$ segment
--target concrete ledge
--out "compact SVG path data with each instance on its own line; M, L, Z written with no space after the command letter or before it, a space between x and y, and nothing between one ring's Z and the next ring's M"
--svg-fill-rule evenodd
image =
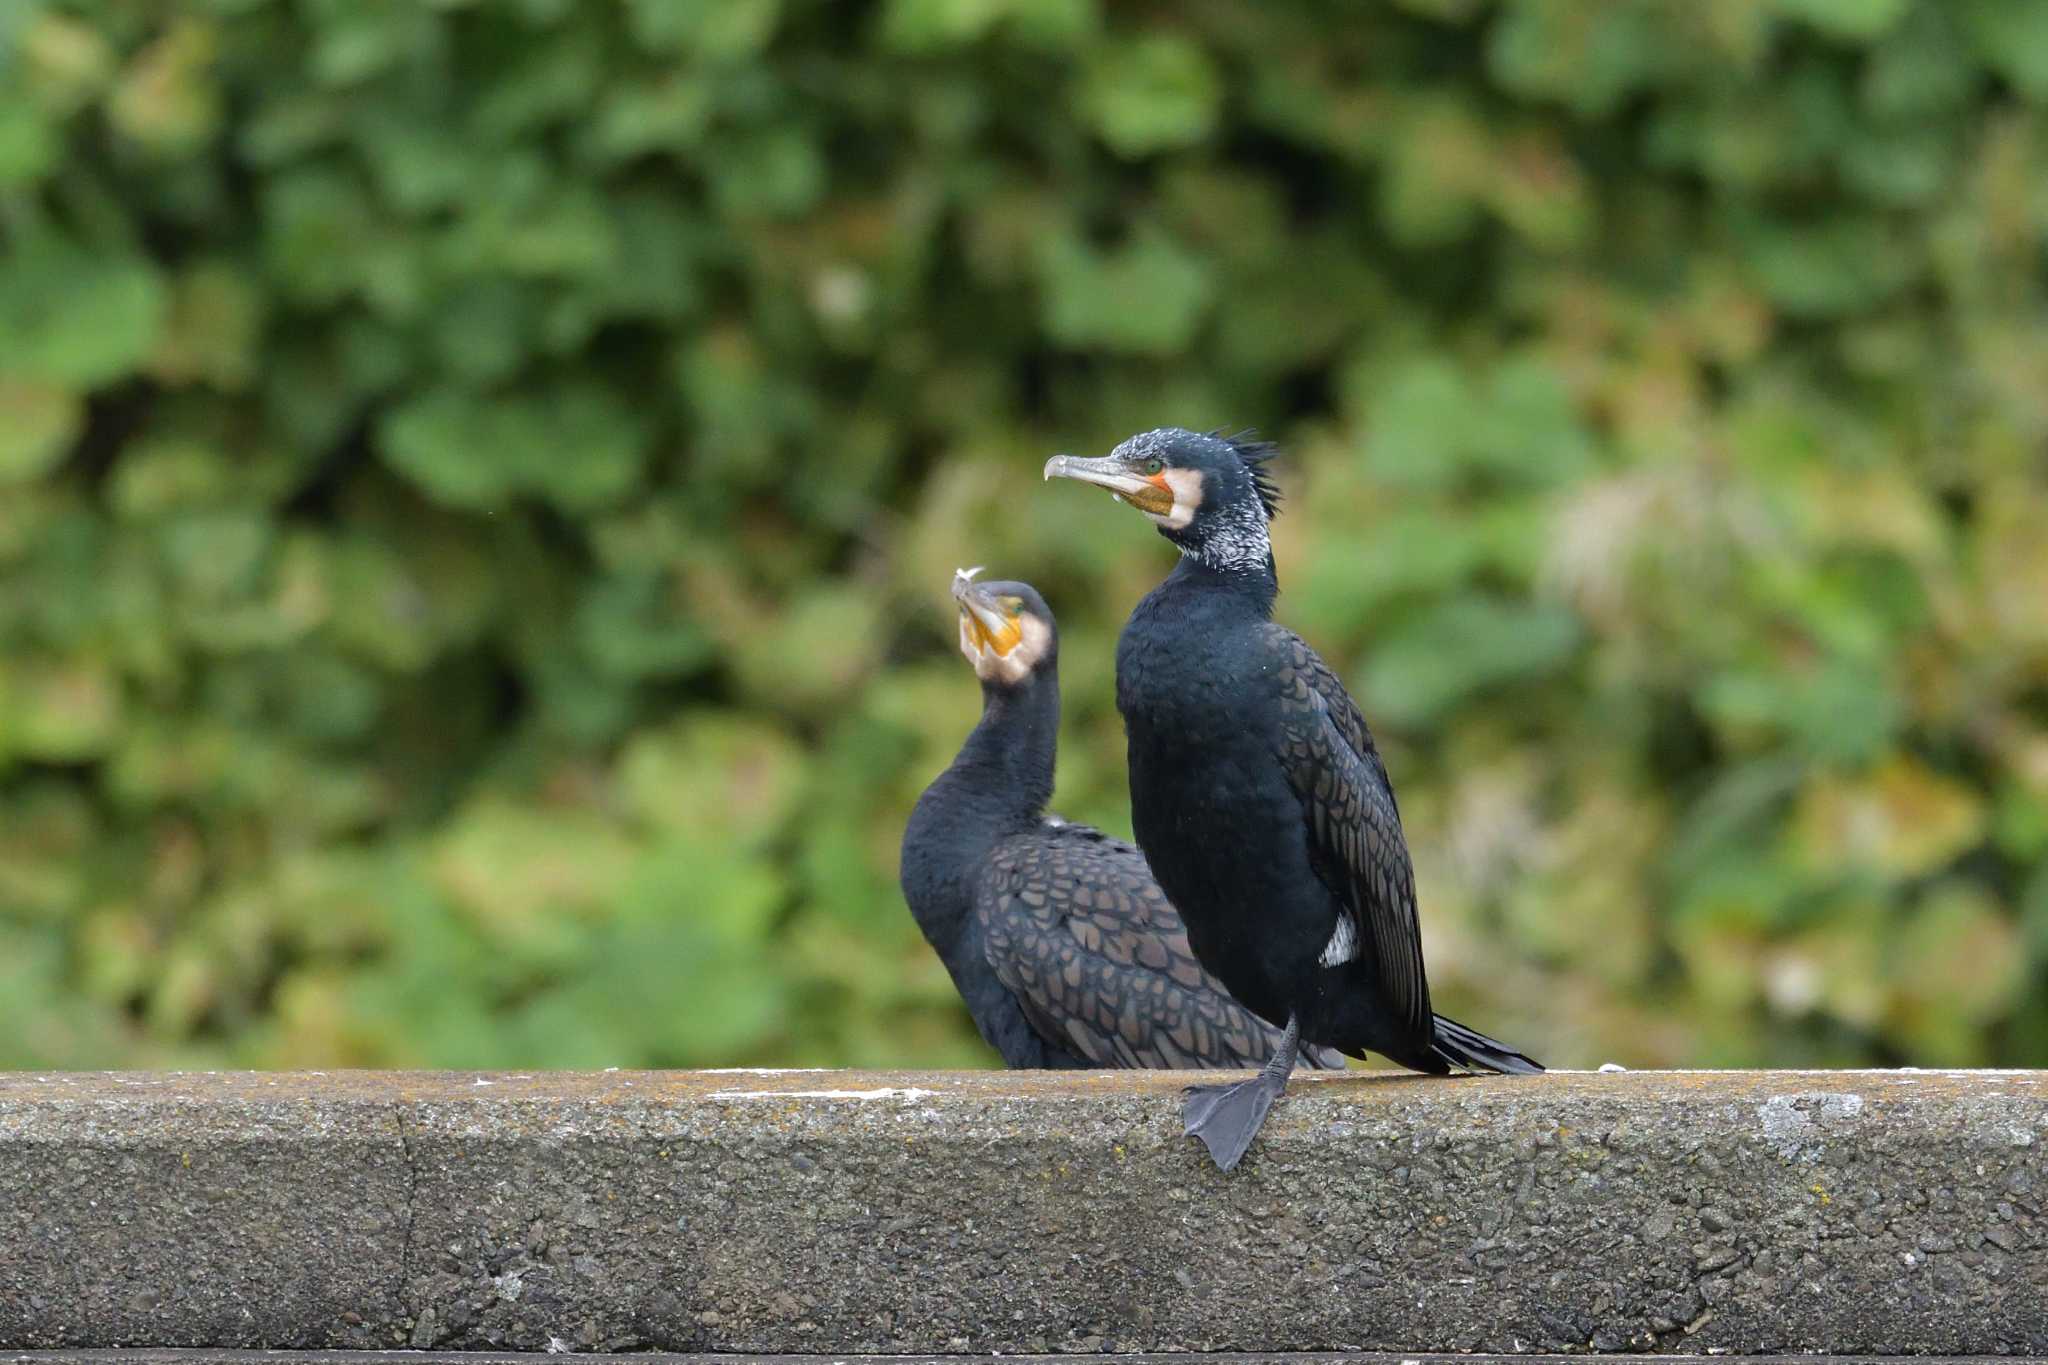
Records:
M505 1075L0 1075L0 1349L159 1347L837 1353L1379 1350L1405 1352L1681 1351L1689 1353L2048 1354L2048 1078L2041 1073L1643 1073L1449 1081L1367 1074L1298 1078L1243 1168L1222 1177L1179 1132L1178 1076L1154 1075L778 1073Z
M440 1351L246 1351L195 1349L134 1349L0 1353L0 1365L819 1365L827 1359L831 1365L959 1365L959 1355L836 1355L684 1354L660 1352L536 1355L525 1353ZM1400 1353L1205 1353L1200 1365L1260 1365L1267 1361L1292 1365L1494 1365L1597 1365L1601 1362L1640 1361L1641 1355L1571 1354L1519 1355ZM1792 1365L1836 1365L1857 1357L1687 1355L1659 1354L1658 1365ZM1113 1355L1035 1355L1020 1358L1038 1365L1189 1365L1189 1353L1141 1353ZM1919 1365L2011 1365L2034 1358L2009 1356L1911 1357ZM1872 1356L1873 1365L1889 1365L1901 1358Z

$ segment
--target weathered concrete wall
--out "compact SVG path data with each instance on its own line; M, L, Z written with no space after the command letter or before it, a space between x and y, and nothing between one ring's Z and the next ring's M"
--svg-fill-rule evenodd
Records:
M1179 1134L1179 1078L1168 1075L733 1073L494 1076L338 1073L330 1075L0 1076L0 1348L154 1346L843 1352L1382 1349L2048 1353L2048 1077L2038 1073L1610 1074L1456 1081L1369 1075L1297 1079L1241 1170L1221 1176Z
M483 1351L241 1351L230 1349L129 1348L101 1350L65 1349L0 1354L0 1365L538 1365L531 1353ZM1590 1365L1641 1360L1640 1356L1591 1354L1283 1353L1209 1353L1198 1357L1199 1365ZM582 1353L541 1359L548 1365L961 1365L961 1355L839 1355L689 1354L658 1352ZM1664 1353L1653 1357L1661 1365L1849 1365L1899 1365L1900 1356L1711 1356ZM1032 1365L1191 1365L1187 1352L1113 1355L1046 1354L1027 1357ZM1917 1365L2013 1365L2035 1358L2007 1356L1911 1357Z

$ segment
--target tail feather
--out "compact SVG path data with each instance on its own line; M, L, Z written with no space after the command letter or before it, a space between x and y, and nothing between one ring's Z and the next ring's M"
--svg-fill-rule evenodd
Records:
M1512 1074L1536 1074L1546 1070L1542 1065L1505 1044L1477 1032L1441 1015L1435 1015L1432 1051L1434 1056L1454 1068Z

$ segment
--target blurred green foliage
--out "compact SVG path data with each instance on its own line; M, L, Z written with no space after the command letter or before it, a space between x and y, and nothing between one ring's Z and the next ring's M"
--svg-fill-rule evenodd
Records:
M1384 739L1415 845L1438 1004L1559 1064L2042 1063L2048 1035L2048 5L2011 0L1506 0L1110 6L1097 0L638 1L10 0L0 29L0 1065L974 1064L985 1059L893 883L901 822L977 713L944 591L957 563L1034 580L1061 614L1068 707L1060 806L1127 832L1113 634L1172 554L1128 511L1037 480L1041 459L1161 424L1259 426L1288 446L1282 612L1350 678Z

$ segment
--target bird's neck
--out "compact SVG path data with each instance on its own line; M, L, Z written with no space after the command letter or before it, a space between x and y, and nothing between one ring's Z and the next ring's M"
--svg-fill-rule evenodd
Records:
M1259 558L1254 560L1245 555L1219 556L1184 549L1182 559L1158 590L1169 597L1197 597L1210 606L1246 614L1260 621L1270 620L1278 591L1277 574L1269 543L1262 540Z
M1038 826L1051 795L1055 769L1060 696L1055 672L1046 666L1015 688L984 685L984 714L947 770L931 783L918 802L906 831L905 850L921 850L915 870L906 865L906 874L918 877L922 894L910 898L926 937L953 967L952 956L967 949L973 880L988 852L1003 838Z
M1219 508L1199 521L1193 536L1163 530L1185 557L1220 578L1247 578L1265 583L1270 595L1278 592L1274 567L1268 518L1256 503L1242 502Z
M1057 673L1047 664L1016 687L983 685L984 706L981 720L968 737L947 776L958 776L962 793L980 809L1017 827L1037 823L1051 797L1055 772L1060 706Z

